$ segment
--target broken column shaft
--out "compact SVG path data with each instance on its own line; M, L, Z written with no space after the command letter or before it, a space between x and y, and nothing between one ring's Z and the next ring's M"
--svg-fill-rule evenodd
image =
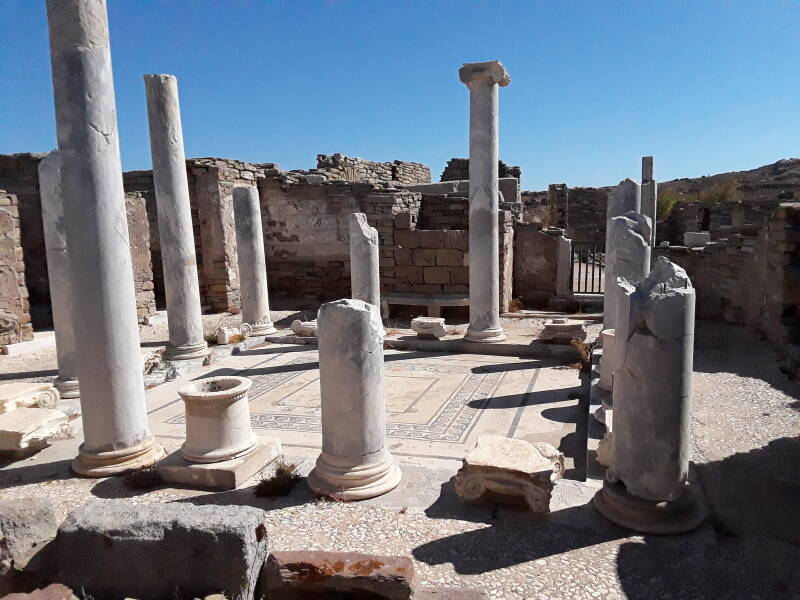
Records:
M235 188L233 194L234 213L237 247L241 302L242 326L243 331L253 335L267 335L276 332L270 317L266 264L258 189L253 186Z
M74 304L73 313L78 360L84 441L72 466L77 473L92 476L105 476L150 465L163 456L163 450L150 433L147 418L132 269L119 149L106 5L105 0L46 0L47 11L65 223L72 288L81 292L81 301Z
M351 213L349 217L349 243L352 298L364 301L374 306L378 311L380 307L379 239L377 230L369 226L365 214L361 213Z
M479 63L465 63L459 71L460 81L468 86L470 93L469 173L469 272L470 322L464 339L477 342L500 342L506 338L500 323L499 244L498 119L499 88L509 85L510 77L499 60Z
M359 300L345 299L323 304L318 313L319 335L319 351L322 427L322 451L308 480L310 488L318 494L348 500L370 498L386 493L398 485L401 474L386 446L386 408L383 389L383 327L377 313L371 305Z
M202 358L210 353L204 338L194 238L176 78L170 75L144 75L145 82L160 245L168 319L169 341L164 358L175 360Z

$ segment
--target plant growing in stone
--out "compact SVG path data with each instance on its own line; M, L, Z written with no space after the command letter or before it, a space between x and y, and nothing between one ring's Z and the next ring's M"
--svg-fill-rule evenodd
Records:
M161 476L155 467L151 466L140 470L129 473L125 476L123 481L125 486L130 489L153 489L162 483Z
M261 497L271 497L286 496L291 490L302 478L299 472L297 465L281 460L277 462L274 473L269 477L263 477L257 485L255 489L255 495Z

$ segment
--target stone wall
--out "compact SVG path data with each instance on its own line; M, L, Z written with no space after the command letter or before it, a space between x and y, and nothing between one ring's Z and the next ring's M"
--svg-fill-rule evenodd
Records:
M23 261L23 249L21 243L21 237L18 198L14 195L0 190L0 346L33 339L28 292L25 281L25 265Z
M654 249L654 256L663 255L686 269L697 291L697 318L718 319L728 322L752 327L762 332L792 364L794 372L800 364L800 203L784 203L773 210L755 234L736 234L710 243L701 248L689 248L678 246Z
M444 194L422 194L419 215L419 221L417 227L421 229L450 230L469 229L469 203L466 194L460 192L452 195Z
M753 201L723 202L715 204L692 202L678 202L672 208L668 216L659 223L657 242L666 241L679 246L683 243L683 234L687 232L709 231L713 240L722 239L734 233L751 233L760 229L772 212L782 203L778 200L755 200Z
M440 181L469 180L469 158L451 158L448 162L440 177ZM508 166L501 159L498 163L499 178L512 177L521 180L521 170L519 166Z
M565 236L575 243L587 243L604 245L605 239L607 198L608 188L594 188L580 187L570 188L563 184L551 184L548 189L547 198L547 216L544 220L545 225L565 229ZM526 214L540 214L545 211L526 203ZM541 199L537 194L536 198Z
M553 230L557 233L551 233L540 230L538 224L516 224L514 231L513 297L520 299L526 307L542 307L547 305L548 300L556 295L556 280L558 264L558 240L561 230Z
M326 175L326 179L349 181L395 181L406 184L427 183L431 182L431 175L429 167L421 163L400 161L396 160L392 162L375 162L356 157L348 157L338 153L331 155L317 154L317 167L307 173Z
M148 315L155 313L156 307L153 278L153 269L150 250L150 225L148 221L147 202L144 194L140 192L126 192L125 201L136 298L137 316L140 322Z

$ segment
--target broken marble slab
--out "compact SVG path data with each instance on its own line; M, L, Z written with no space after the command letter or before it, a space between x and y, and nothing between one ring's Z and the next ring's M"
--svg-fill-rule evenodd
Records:
M33 382L20 382L0 385L0 414L12 411L18 408L47 408L54 409L58 405L59 397L58 391L51 383Z
M294 320L290 326L291 329L295 335L303 337L317 337L318 333L318 326L316 320L308 321Z
M525 502L534 512L548 513L554 481L561 478L564 472L564 455L550 444L542 442L531 443L524 440L495 435L480 435L475 449L468 453L461 468L456 475L454 485L457 494L466 501L475 501L487 496L513 503Z
M16 455L25 455L39 450L49 445L51 441L72 437L72 430L67 415L59 410L43 408L19 408L0 415L0 452Z
M547 321L543 330L539 337L540 341L568 344L574 339L582 341L586 340L587 334L586 327L583 321L564 318L555 318Z
M437 339L446 336L445 319L438 317L417 317L411 320L411 329L417 333L417 337L424 339Z

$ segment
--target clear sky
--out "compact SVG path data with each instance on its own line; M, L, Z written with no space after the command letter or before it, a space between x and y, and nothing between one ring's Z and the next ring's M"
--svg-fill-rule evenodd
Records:
M429 164L436 181L448 158L468 154L468 93L456 74L462 62L501 59L513 79L500 93L500 158L523 169L523 189L545 189L547 184L610 185L625 177L639 178L641 155L654 154L657 180L747 169L800 154L800 1L613 1L328 0L108 0L123 168L129 170L151 168L142 73L171 73L179 77L186 156L222 156L256 162L275 162L285 169L314 167L316 153L341 153L376 160L413 160ZM0 76L0 153L47 151L56 145L44 0L0 0Z

